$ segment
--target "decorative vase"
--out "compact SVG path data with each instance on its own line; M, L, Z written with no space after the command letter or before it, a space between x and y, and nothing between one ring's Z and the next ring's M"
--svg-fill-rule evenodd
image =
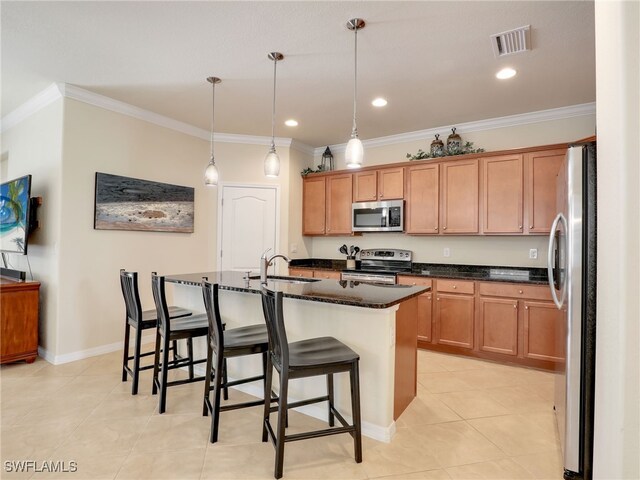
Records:
M430 150L431 156L443 156L444 152L444 145L443 141L439 139L439 134L435 134L435 141L434 139L431 143Z
M456 133L456 129L455 126L452 130L452 134L449 135L447 139L447 149L449 152L453 152L462 148L462 139L460 135Z

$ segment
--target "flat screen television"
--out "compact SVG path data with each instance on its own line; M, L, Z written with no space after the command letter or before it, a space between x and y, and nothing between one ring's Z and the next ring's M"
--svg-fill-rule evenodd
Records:
M0 184L0 251L7 253L27 254L28 233L29 234L31 175L27 175L22 177Z

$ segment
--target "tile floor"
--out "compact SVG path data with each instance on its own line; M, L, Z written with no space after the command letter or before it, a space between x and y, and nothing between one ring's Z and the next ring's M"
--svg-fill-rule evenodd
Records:
M150 395L151 380L150 371L142 373L139 396L130 396L130 382L120 382L120 352L109 354L55 367L40 359L31 364L4 365L0 370L1 478L132 479L272 479L274 452L271 443L261 443L260 408L230 411L222 414L220 440L215 446L208 443L209 419L201 416L202 382L169 389L167 414L157 415L157 398ZM354 462L351 436L343 435L291 443L286 445L284 479L335 479L562 479L559 446L552 407L553 375L548 373L430 352L419 351L418 396L397 421L397 433L390 445L363 438L364 461L361 465ZM77 473L8 473L6 461L36 460L41 468L44 461L76 461ZM295 412L290 415L290 428L295 429L319 426L321 422ZM246 394L233 391L232 398L238 399Z

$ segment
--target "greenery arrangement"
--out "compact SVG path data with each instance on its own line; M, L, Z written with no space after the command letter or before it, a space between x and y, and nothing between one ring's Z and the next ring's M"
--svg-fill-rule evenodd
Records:
M324 170L322 165L318 165L316 170L315 170L311 168L306 168L300 172L303 177L311 173L318 173L326 171Z
M445 148L441 150L435 154L431 154L430 152L426 152L421 149L419 149L417 153L413 154L407 153L405 157L412 161L433 158L438 158L447 156L451 156L475 153L481 153L486 151L482 148L473 149L473 142L466 142L465 144L459 147L450 147L449 149Z

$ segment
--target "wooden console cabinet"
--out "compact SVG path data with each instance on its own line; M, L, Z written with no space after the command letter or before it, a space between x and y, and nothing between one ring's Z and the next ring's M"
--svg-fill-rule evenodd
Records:
M0 301L1 305L0 324L0 364L24 360L31 364L37 356L38 340L39 294L40 282L19 282L0 277Z

